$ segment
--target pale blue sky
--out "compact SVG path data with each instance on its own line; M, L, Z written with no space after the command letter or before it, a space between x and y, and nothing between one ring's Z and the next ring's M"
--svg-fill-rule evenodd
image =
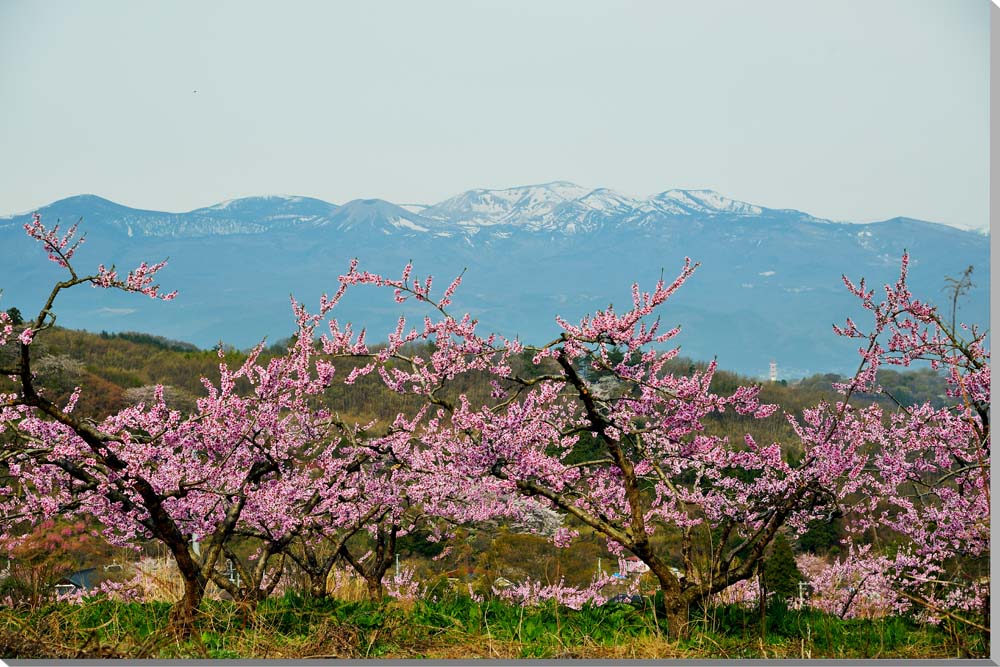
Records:
M903 215L968 227L988 225L988 0L685 0L630 2L63 2L0 1L0 213L28 210L70 194L95 193L131 206L180 211L240 196L277 193L310 195L339 203L358 197L381 197L400 203L439 201L464 189L562 180L643 196L674 187L715 189L726 195L767 206L797 208L826 218L868 221Z

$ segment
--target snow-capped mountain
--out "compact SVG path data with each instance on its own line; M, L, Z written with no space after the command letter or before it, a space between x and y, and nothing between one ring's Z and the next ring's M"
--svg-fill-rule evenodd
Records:
M690 215L705 214L709 215L728 214L744 216L760 215L764 211L762 207L724 197L712 190L688 190L672 189L656 195L652 200L659 210L669 214L678 215Z
M412 259L415 274L447 280L467 269L455 306L479 318L482 327L531 342L548 340L559 333L553 319L556 314L571 320L609 304L630 304L632 281L649 288L661 274L670 278L688 255L702 266L662 313L673 324L682 324L681 352L700 360L717 356L722 367L762 376L773 358L783 378L819 371L849 371L856 367L854 344L831 335L830 324L860 314L839 276L866 277L871 285L895 280L903 248L911 252L911 284L922 297L945 302L944 281L974 264L976 289L962 303L961 318L988 323L989 236L903 217L870 224L837 223L794 210L769 208L728 198L710 190L668 190L643 198L561 182L511 188L470 190L435 204L396 204L380 199L357 199L340 205L300 196L247 197L180 213L134 209L89 194L60 200L38 210L47 224L79 221L89 240L77 254L80 267L113 262L122 270L144 261L171 258L160 283L181 292L178 300L167 305L103 291L71 290L57 304L60 325L101 330L143 330L209 347L221 340L246 348L265 336L282 337L290 332L289 292L306 303L332 288L352 257L360 258L361 268L394 276ZM0 217L0 307L31 311L60 273L22 232L30 214ZM338 318L368 323L370 333L393 328L401 310L391 299L374 298L370 290L344 299ZM409 304L402 311L415 316L423 313Z
M502 189L472 189L433 205L415 204L398 205L382 199L357 199L338 205L304 196L258 196L229 200L180 214L131 208L93 195L81 195L61 200L40 209L46 218L83 216L99 219L102 225L131 235L182 238L187 237L262 233L295 228L308 229L329 227L344 232L376 229L381 233L424 233L443 236L465 235L471 239L485 230L503 238L516 231L541 232L573 235L610 227L620 229L676 219L771 218L816 222L831 222L798 211L767 208L728 198L712 190L669 190L644 198L631 197L606 188L589 189L564 181ZM12 224L29 213L0 217L0 228Z
M481 228L503 225L535 231L544 229L549 230L558 228L555 212L560 205L587 195L587 189L568 182L555 182L542 185L523 186L501 190L476 189L465 192L426 209L421 213L425 216L454 223L471 231L477 231Z
M604 225L625 223L658 214L665 217L734 215L745 216L761 215L765 208L726 198L711 190L669 190L645 199L630 197L606 188L589 189L564 181L550 183L497 190L478 189L467 191L421 211L424 216L454 223L471 231L478 231L482 228L507 225L533 231L576 233L593 230Z

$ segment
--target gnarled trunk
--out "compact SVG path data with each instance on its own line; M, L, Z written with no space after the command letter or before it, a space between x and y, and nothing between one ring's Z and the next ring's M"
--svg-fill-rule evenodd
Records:
M668 637L672 640L688 637L690 633L689 614L690 602L682 594L681 583L663 560L657 557L648 549L641 549L644 560L659 582L663 598L667 628Z
M175 603L170 612L169 623L170 630L180 639L184 640L192 635L198 608L205 592L206 584L203 578L199 576L186 576L182 571L182 576L184 583L184 593L181 599Z
M207 585L207 580L200 565L194 558L190 550L188 541L172 524L165 524L167 529L162 531L163 535L162 539L171 552L184 584L184 594L171 610L170 619L171 630L180 638L186 639L192 634L198 608L204 596Z
M369 599L376 602L381 602L384 597L384 588L382 584L382 577L384 574L384 570L380 573L365 577L366 585L368 592Z
M347 547L346 542L341 544L338 552L352 567L359 574L365 579L369 597L373 601L382 601L384 594L383 579L391 564L395 553L398 526L392 524L387 528L380 525L376 530L374 554L367 566L354 557Z
M667 630L668 637L672 640L676 640L690 636L689 606L683 599L670 600L664 599L666 612Z

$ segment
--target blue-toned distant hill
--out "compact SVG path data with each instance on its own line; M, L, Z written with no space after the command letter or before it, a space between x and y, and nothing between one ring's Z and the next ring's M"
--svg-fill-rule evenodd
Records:
M687 255L703 265L661 313L666 325L683 325L678 341L685 355L705 359L717 356L722 367L760 377L774 358L782 378L856 368L855 346L832 335L830 324L861 313L841 282L841 273L878 285L895 279L904 247L912 253L911 286L925 299L945 303L944 280L973 265L976 288L961 302L960 319L988 324L989 238L984 234L902 217L870 224L833 223L795 210L771 209L729 199L709 190L670 190L643 200L560 182L500 190L472 190L432 206L398 205L382 200L356 200L339 205L305 197L251 197L179 214L132 209L92 195L72 197L39 209L47 225L81 220L87 239L76 260L82 270L110 260L123 269L169 256L170 264L160 275L164 287L181 291L178 300L166 304L141 297L78 288L61 298L56 309L61 325L98 331L140 330L209 347L221 340L245 348L266 336L277 340L293 331L288 294L314 305L323 291L333 291L350 258L359 257L362 268L397 275L410 258L416 275L433 274L440 291L464 268L468 269L453 308L477 315L483 328L537 343L558 335L554 314L572 320L612 302L623 308L629 305L632 281L649 289L661 274L672 280ZM0 308L19 307L27 315L35 310L60 272L22 232L28 214L0 218ZM366 323L374 336L393 327L401 309L390 296L365 288L345 299L338 317ZM407 304L407 314L423 312Z

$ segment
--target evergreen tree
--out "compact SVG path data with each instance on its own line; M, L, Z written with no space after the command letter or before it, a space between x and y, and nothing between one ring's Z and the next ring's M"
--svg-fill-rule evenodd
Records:
M819 555L837 555L840 551L840 541L844 536L843 523L840 515L836 515L827 520L820 519L809 523L806 531L797 540L797 550L801 552L807 552Z
M805 580L795 561L793 550L787 538L783 533L779 533L775 538L771 552L764 564L763 576L766 589L774 595L774 599L783 601L798 595L798 582Z

